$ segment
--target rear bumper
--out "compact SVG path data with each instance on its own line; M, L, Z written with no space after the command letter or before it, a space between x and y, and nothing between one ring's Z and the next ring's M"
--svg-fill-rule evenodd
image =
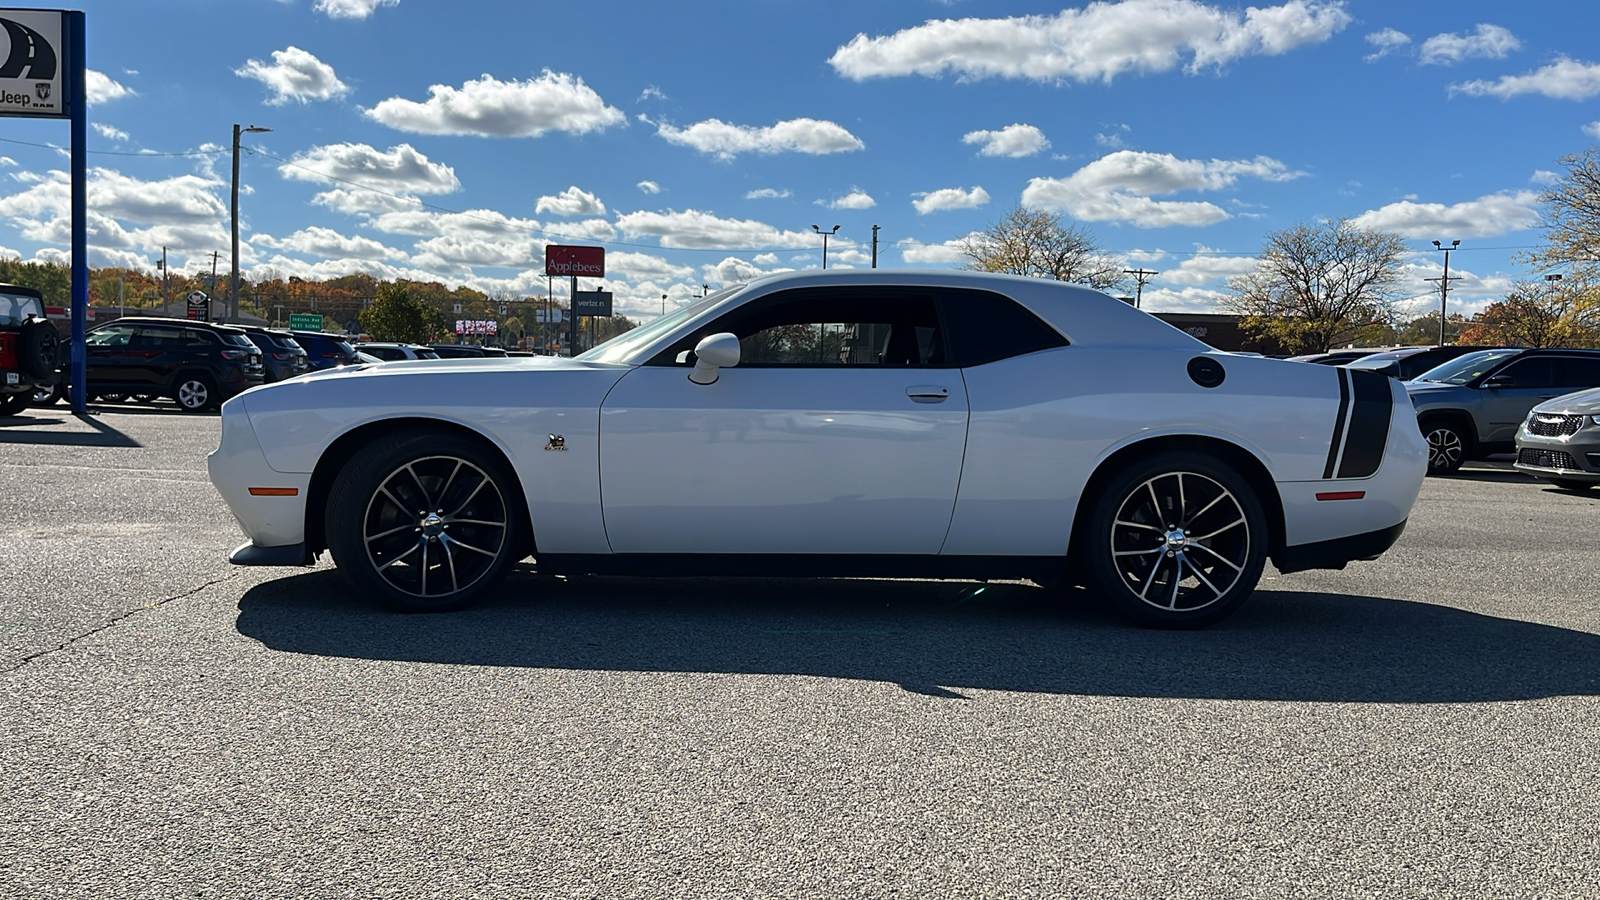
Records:
M1374 560L1394 545L1405 529L1405 520L1390 527L1351 536L1286 547L1272 554L1273 565L1281 572L1289 573L1315 569L1343 569L1349 562Z

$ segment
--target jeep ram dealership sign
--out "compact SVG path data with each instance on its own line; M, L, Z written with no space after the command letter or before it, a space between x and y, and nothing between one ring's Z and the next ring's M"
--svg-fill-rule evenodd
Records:
M546 246L546 274L552 276L604 277L604 247L551 245Z
M67 60L63 10L0 9L0 116L69 118L65 101L64 76Z

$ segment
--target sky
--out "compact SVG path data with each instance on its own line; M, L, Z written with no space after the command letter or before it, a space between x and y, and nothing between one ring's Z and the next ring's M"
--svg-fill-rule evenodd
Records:
M1451 258L1450 312L1477 312L1520 279L1541 278L1518 258L1540 242L1538 194L1561 170L1559 159L1600 143L1600 5L1591 0L1430 4L1369 0L1263 0L1260 6L1190 0L1053 3L998 0L887 0L832 4L745 0L573 3L473 0L94 0L85 3L89 77L90 265L153 269L164 246L174 271L227 271L232 126L271 128L240 138L241 268L248 278L329 278L354 272L470 286L498 297L543 295L545 244L603 245L608 273L579 287L613 291L617 312L646 320L703 292L765 273L822 266L825 230L828 268L868 267L876 225L879 267L950 268L962 264L954 243L1022 204L1058 212L1132 267L1155 272L1141 292L1147 310L1214 312L1229 277L1249 270L1271 231L1340 217L1406 237L1402 313L1436 310L1443 257L1431 242L1462 242ZM66 262L70 230L65 121L0 118L0 255Z

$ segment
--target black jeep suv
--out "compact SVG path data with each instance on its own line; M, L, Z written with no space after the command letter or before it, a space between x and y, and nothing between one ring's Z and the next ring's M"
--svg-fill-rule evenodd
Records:
M201 412L265 380L261 352L241 328L184 319L124 317L90 330L86 337L87 402L101 397L111 402L131 397L145 401L159 396L172 397L186 411ZM70 372L70 362L63 362L63 372Z
M55 325L46 319L41 292L30 288L0 284L0 416L16 415L29 405L37 391L50 389L56 381L60 345Z

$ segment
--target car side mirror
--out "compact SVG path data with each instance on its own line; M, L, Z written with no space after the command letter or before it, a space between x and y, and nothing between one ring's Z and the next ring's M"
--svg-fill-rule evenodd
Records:
M1489 388L1503 388L1515 386L1515 380L1509 376L1505 375L1495 375L1485 380L1483 386Z
M715 383L719 377L719 368L735 367L740 361L741 350L738 337L731 333L718 333L703 338L695 347L696 364L688 377L691 382L704 385Z

